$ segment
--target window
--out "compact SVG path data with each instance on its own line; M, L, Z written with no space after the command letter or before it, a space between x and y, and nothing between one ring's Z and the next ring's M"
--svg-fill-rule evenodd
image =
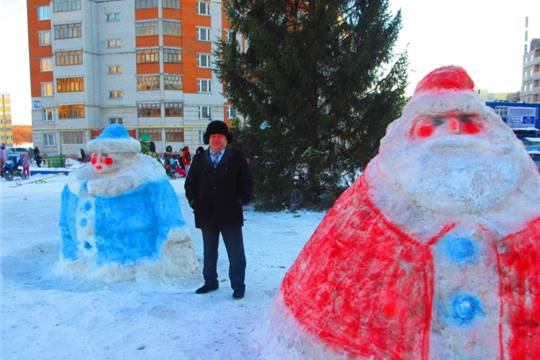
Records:
M57 66L78 65L83 63L83 54L82 49L80 50L59 51L55 53L55 62Z
M160 88L160 79L159 75L145 75L143 76L138 76L137 79L137 91L155 90L159 90Z
M181 30L180 23L179 21L163 20L162 24L163 26L163 35L181 36Z
M158 35L159 31L158 30L158 22L156 21L145 21L143 22L138 22L135 24L136 28L136 36L149 36Z
M210 5L208 2L200 1L198 2L197 3L197 14L200 15L210 15Z
M210 68L211 66L211 58L210 54L197 54L197 66L201 68Z
M51 16L51 11L49 6L39 6L37 9L37 16L38 20L50 20Z
M80 21L79 23L73 23L57 25L54 25L54 36L55 40L63 39L78 38L82 37L82 29Z
M228 43L230 43L234 41L235 40L235 36L234 32L230 30L226 30L226 38Z
M199 144L203 144L204 132L205 131L199 130L198 133L198 142Z
M121 74L122 72L122 65L109 65L108 68L108 74Z
M150 141L160 141L162 140L161 129L159 128L140 128L139 131L139 136L144 133L149 135Z
M165 105L165 117L182 117L183 115L183 104L180 102L166 102Z
M51 34L50 30L45 30L47 31L38 31L38 42L40 46L44 46L51 45Z
M168 48L164 48L163 51L163 58L164 63L181 63L182 61L182 53L181 49Z
M210 119L211 117L211 107L209 106L199 106L199 118L202 119Z
M206 27L197 27L197 39L200 41L210 41L210 28Z
M62 140L63 144L82 144L84 135L82 131L63 131L65 132L61 132Z
M43 108L42 111L42 120L45 121L54 121L54 108Z
M59 93L70 92L80 92L84 91L84 78L82 77L71 77L67 78L63 78L57 79L57 92Z
M210 93L211 91L211 80L209 79L199 79L197 80L198 86L198 92L201 93Z
M45 133L47 134L43 134L43 142L45 146L54 146L56 143L55 138L55 134Z
M123 118L121 117L113 117L109 118L109 124L123 124Z
M154 8L157 7L157 0L136 0L135 3L135 8L138 9Z
M167 129L165 130L166 140L168 142L183 142L184 140L184 130L179 128L174 128L172 129Z
M228 118L233 118L237 117L237 113L236 108L232 107L233 106L228 106Z
M118 48L122 47L122 39L108 39L110 40L106 40L106 47L109 48Z
M178 75L164 75L164 86L165 90L182 90L182 77Z
M45 58L41 58L40 61L40 71L42 72L46 72L53 71L53 62L51 57L47 57Z
M51 82L42 82L41 85L41 96L53 96L53 83Z
M162 8L180 9L180 0L162 0Z
M56 12L63 12L79 10L81 9L81 0L54 0L53 3L53 11Z
M156 47L155 49L147 49L137 50L136 53L136 61L138 64L143 63L155 63L159 62L159 51Z
M85 117L85 108L84 104L76 104L72 105L59 105L58 108L58 117L60 120L73 119L84 119Z
M119 22L120 20L120 13L118 12L114 12L110 13L107 13L106 16L106 22Z
M109 99L122 99L123 97L123 91L121 90L110 90L109 93Z
M161 108L160 103L141 103L137 104L137 113L138 117L160 117L161 115Z

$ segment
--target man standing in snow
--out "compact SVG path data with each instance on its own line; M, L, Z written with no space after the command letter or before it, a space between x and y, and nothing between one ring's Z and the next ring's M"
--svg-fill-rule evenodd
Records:
M264 344L271 349L282 348L285 354L294 352L311 359L358 358L395 359L540 359L540 176L522 144L513 133L474 91L474 83L462 68L451 66L432 71L418 85L414 95L405 107L401 118L389 125L378 154L368 165L364 173L335 203L286 275L274 303L271 329L277 346Z
M185 182L185 192L190 205L194 209L196 227L201 229L204 243L204 264L203 273L205 284L196 290L196 294L204 294L218 289L217 267L219 236L220 232L223 238L229 259L229 275L234 299L240 299L244 297L245 289L245 271L246 263L242 236L243 216L242 206L251 199L252 181L247 163L242 153L238 150L227 145L233 140L226 124L222 121L213 121L208 124L204 137L204 143L210 145L208 150L194 158Z

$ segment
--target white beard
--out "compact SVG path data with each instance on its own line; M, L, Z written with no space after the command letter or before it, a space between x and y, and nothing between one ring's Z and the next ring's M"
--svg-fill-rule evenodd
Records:
M521 153L511 144L498 144L496 153L488 140L473 137L452 136L432 138L414 148L408 145L398 151L408 156L398 157L387 156L380 165L386 174L394 174L394 180L402 189L405 195L422 207L438 212L453 215L466 213L471 214L487 210L504 201L515 189L523 171L523 163Z
M369 187L370 198L390 221L420 241L427 242L449 223L470 222L480 224L502 235L521 229L527 221L540 215L540 177L537 169L523 147L509 129L493 129L482 135L468 136L438 136L425 140L412 142L394 127L382 141L379 154L370 162L365 172Z

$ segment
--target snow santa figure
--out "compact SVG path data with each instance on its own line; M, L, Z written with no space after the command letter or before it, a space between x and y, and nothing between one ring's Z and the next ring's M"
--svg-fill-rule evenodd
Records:
M178 199L161 165L155 159L140 153L140 142L130 137L123 125L109 125L96 139L88 141L87 148L92 153L90 164L83 166L74 173L62 192L60 222L62 239L60 269L109 280L133 279L144 276L173 276L189 274L196 271L197 263L191 238L181 211Z
M337 201L318 227L283 280L270 313L273 347L272 357L312 359L540 359L540 176L524 147L513 133L473 90L474 83L462 67L449 66L434 70L419 83L413 96L403 110L402 116L389 125L378 154L368 165L364 173Z

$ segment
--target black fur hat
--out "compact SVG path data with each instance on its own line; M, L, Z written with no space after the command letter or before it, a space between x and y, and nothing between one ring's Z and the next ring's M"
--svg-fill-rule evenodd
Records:
M223 121L215 120L216 121L211 121L208 125L203 137L204 144L208 145L209 141L210 135L215 134L222 134L226 136L228 143L231 143L233 139L232 135L229 131L228 127L227 126Z

